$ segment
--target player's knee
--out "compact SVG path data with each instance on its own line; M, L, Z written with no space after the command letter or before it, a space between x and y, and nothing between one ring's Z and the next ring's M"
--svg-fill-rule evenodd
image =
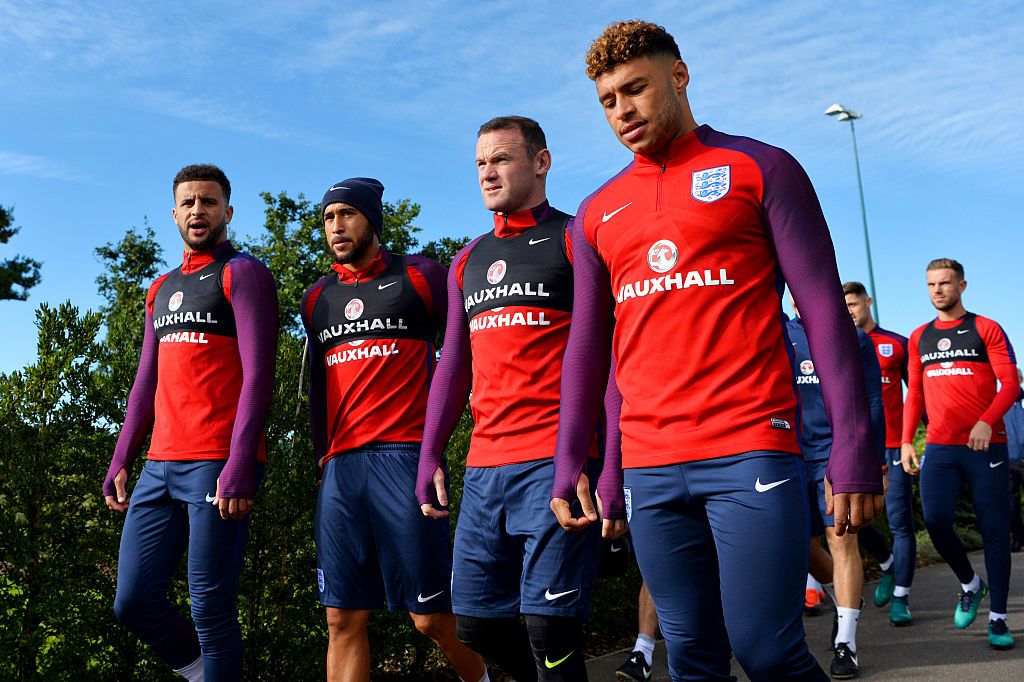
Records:
M421 634L437 642L445 641L450 639L454 633L453 623L449 614L432 614L424 615L414 616L413 620L416 628Z
M329 637L333 639L360 636L366 625L368 612L356 610L333 608L326 608L326 619Z
M130 627L134 624L146 622L154 608L148 596L144 591L132 588L125 590L119 589L116 593L113 608L115 618L124 625Z

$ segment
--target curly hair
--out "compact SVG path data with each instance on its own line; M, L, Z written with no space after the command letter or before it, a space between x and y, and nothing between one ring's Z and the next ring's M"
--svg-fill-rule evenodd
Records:
M621 64L636 58L663 55L681 59L680 51L673 37L661 26L641 20L628 20L613 23L607 26L601 35L591 45L586 55L587 75L591 80L595 80L602 74Z
M210 164L193 164L184 167L178 172L173 181L172 191L176 194L176 190L179 184L186 182L199 181L213 181L218 183L222 190L225 202L230 202L231 186L224 172L217 166Z

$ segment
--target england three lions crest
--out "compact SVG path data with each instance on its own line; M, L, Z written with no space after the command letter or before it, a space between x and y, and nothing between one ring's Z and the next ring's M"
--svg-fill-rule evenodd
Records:
M879 344L878 349L880 355L884 357L889 357L893 356L894 352L894 348L893 344L886 343L884 344Z
M731 185L731 179L730 166L727 165L698 171L692 173L692 181L691 194L694 199L702 202L709 203L719 200L727 194Z

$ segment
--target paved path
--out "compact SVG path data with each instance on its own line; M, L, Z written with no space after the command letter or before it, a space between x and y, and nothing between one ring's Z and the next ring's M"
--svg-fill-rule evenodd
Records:
M987 629L988 599L983 602L976 622L965 631L956 630L952 622L957 582L945 563L917 569L911 597L911 609L915 622L911 627L897 628L888 625L887 608L875 608L871 600L876 582L866 584L864 592L868 604L862 612L857 637L862 679L886 680L977 681L989 682L1024 681L1024 555L1015 553L1008 612L1009 622L1018 646L1009 651L993 651L987 645ZM804 617L811 651L827 673L832 653L828 650L831 627L831 610L816 617ZM587 661L589 678L594 682L615 680L614 672L630 652L625 650ZM664 643L660 641L656 647L653 680L660 682L669 681ZM983 555L978 552L970 554L975 569L984 572ZM748 680L734 659L733 672L742 682Z

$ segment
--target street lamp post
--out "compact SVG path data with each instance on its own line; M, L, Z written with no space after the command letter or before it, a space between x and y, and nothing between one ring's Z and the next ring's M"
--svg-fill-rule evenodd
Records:
M878 292L874 281L871 251L867 222L863 188L855 130L854 120L861 118L860 114L843 106L839 103L835 103L826 109L824 113L830 116L837 116L838 122L849 121L852 135L861 211L864 236L866 248L869 279L873 301L874 315L875 322L880 324L880 319L878 305Z

